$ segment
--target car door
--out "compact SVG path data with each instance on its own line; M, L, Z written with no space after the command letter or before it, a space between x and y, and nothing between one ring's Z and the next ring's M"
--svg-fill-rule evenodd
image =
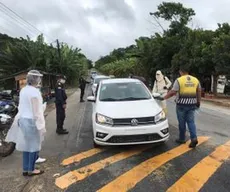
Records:
M94 98L95 96L95 102L93 104L93 113L94 113L96 109L95 110L97 103L97 97L98 95L99 83L96 88Z

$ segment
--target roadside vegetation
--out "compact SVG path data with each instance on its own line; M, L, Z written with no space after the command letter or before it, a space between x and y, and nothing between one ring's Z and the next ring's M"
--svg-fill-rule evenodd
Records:
M213 76L215 82L217 82L218 75L230 75L230 27L229 23L217 24L217 30L207 30L200 28L191 28L192 19L196 12L193 9L184 7L181 3L164 2L159 5L157 11L149 14L152 16L153 24L156 23L162 31L154 34L150 37L140 37L135 40L135 44L124 48L115 49L108 55L102 57L96 61L95 66L102 73L109 75L114 75L122 77L126 76L127 77L129 73L133 73L137 75L143 76L151 83L155 80L154 78L156 70L161 70L173 79L177 78L179 65L185 65L190 68L191 73L197 76L202 81L207 76ZM160 22L163 20L168 23L169 23L168 28L164 29ZM217 83L214 83L213 86L214 93L217 93Z
M68 80L68 84L75 84L80 75L84 75L87 74L87 70L92 67L92 61L88 60L84 54L82 53L80 48L75 48L71 47L64 43L60 43L56 42L54 44L47 44L44 40L43 35L39 35L35 41L32 41L28 36L27 39L21 38L12 38L4 34L0 34L0 79L21 71L29 69L36 69L55 74L62 74L66 75Z

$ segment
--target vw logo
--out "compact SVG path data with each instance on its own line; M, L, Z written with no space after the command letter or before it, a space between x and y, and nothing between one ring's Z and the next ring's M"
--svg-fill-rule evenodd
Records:
M137 126L138 124L138 120L136 119L132 119L131 122L132 127L133 126Z

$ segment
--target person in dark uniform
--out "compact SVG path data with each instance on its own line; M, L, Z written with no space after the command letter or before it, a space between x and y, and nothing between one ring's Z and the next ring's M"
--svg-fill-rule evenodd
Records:
M83 99L85 90L86 84L90 83L87 81L81 76L79 79L79 87L81 91L80 96L80 102L84 102L84 100Z
M66 104L67 96L64 87L64 85L66 81L66 77L64 76L60 76L57 82L57 85L55 89L55 93L56 115L57 128L56 133L59 134L68 134L68 131L63 128L63 126L66 115L65 116Z

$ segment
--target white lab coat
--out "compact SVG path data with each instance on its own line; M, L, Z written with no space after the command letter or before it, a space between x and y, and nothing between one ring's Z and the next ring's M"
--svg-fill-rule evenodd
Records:
M44 139L44 133L46 132L45 125L44 111L46 106L46 104L42 105L42 97L40 91L35 88L31 86L26 86L26 87L22 89L20 93L19 108L19 112L16 116L12 125L7 135L6 140L8 142L13 142L16 144L16 148L18 151L35 152L40 151L42 142Z

